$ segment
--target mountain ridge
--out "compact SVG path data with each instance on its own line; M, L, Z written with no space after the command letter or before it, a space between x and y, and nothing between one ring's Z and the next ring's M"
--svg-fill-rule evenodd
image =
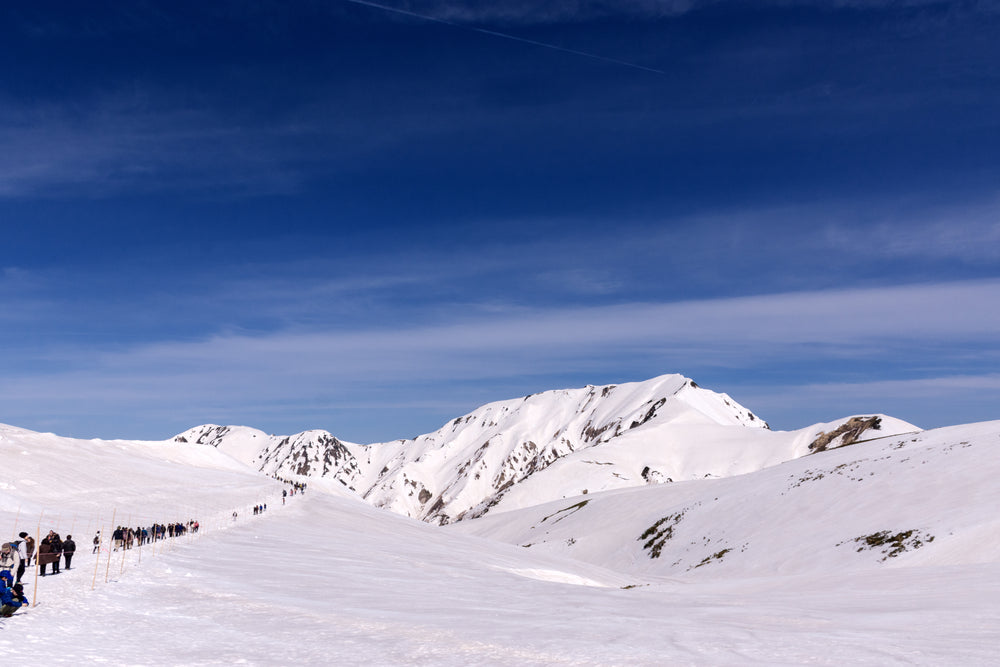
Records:
M334 480L372 505L420 520L442 525L557 499L617 488L747 473L811 453L824 436L823 448L837 448L873 429L890 434L918 429L912 425L883 415L850 418L791 432L771 432L766 422L727 395L702 388L685 376L670 374L639 382L547 391L523 397L489 403L452 420L434 432L412 438L365 445L345 442L322 430L305 431L291 436L271 436L250 427L204 425L175 436L174 441L213 445L250 466L271 475Z

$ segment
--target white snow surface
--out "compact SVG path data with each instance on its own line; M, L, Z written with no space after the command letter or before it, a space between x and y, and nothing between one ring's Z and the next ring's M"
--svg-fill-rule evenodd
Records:
M874 439L731 476L614 489L435 527L361 502L339 479L306 479L311 490L281 506L281 484L210 445L171 442L81 441L0 425L3 468L0 516L10 533L72 533L79 547L73 569L43 578L25 577L27 595L39 604L0 622L0 643L9 655L47 664L214 665L218 664L453 665L875 664L996 665L1000 649L1000 421ZM129 552L90 554L90 541L97 528L109 533L113 522L135 525L198 518L201 533ZM249 507L266 501L269 510L254 517ZM743 429L757 438L768 431Z

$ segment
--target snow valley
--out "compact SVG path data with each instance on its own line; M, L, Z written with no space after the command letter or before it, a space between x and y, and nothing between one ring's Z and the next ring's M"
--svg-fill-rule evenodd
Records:
M674 374L639 383L554 391L490 404L415 439L362 445L342 441L323 430L276 437L248 427L201 425L164 442L77 440L0 425L4 472L0 489L0 513L11 531L71 532L82 546L112 525L198 519L202 531L143 553L80 550L73 569L25 587L40 604L2 621L4 646L52 662L102 661L113 664L695 664L856 663L988 664L1000 657L1000 455L1000 421L925 430L883 414L853 415L781 433L732 399ZM306 482L309 491L282 502L283 481ZM267 502L269 511L255 517L249 508Z

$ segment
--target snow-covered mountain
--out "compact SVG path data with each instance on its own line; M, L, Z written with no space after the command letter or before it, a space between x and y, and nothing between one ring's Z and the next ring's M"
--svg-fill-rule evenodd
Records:
M174 437L173 442L210 445L266 474L284 478L334 478L353 490L355 481L360 474L356 458L348 446L324 430L309 430L290 436L273 436L253 428L242 426L203 425L188 430Z
M44 578L26 575L25 593L40 604L0 621L9 650L34 637L32 656L46 663L138 661L149 665L294 662L298 664L461 665L630 664L994 664L1000 642L999 421L889 436L901 424L875 415L836 421L785 434L707 419L677 404L679 423L642 424L565 455L512 486L492 512L440 528L372 507L333 476L309 477L309 493L281 500L282 484L258 470L282 439L244 428L219 431L204 443L77 440L0 425L0 520L10 533L73 533L79 547L72 569ZM542 497L545 486L588 470L624 473L649 459L645 450L660 437L626 447L646 429L663 436L664 461L673 461L679 477L711 466L721 477L690 477L670 483L629 483L619 488L560 499L499 511L523 487ZM90 551L89 537L118 523L135 525L199 519L200 534L129 551ZM367 459L352 474L348 457L330 461L365 482ZM310 474L323 469L321 450L308 450ZM232 459L241 444L253 467ZM250 506L266 501L271 508L259 517Z
M271 436L247 427L205 425L180 434L174 441L213 445L267 474L336 480L376 506L432 523L443 524L605 490L748 473L818 451L835 448L868 437L918 431L913 425L882 415L849 418L792 432L772 432L764 421L726 395L707 390L681 375L666 375L643 382L552 391L488 404L447 424L437 431L412 439L366 445L344 443L325 431L308 431L292 436Z

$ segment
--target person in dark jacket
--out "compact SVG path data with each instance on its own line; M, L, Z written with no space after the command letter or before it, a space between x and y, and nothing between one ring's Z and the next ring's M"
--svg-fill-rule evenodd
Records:
M67 535L66 539L62 544L62 549L65 562L65 567L67 570L71 569L71 561L75 552L76 548L75 542L72 540L71 535Z
M46 576L46 566L53 562L52 544L49 537L47 536L42 539L38 546L37 563L40 568L40 576Z
M63 546L62 541L58 534L53 531L50 531L49 536L53 554L55 556L52 562L53 574L57 574L60 573L60 563Z

